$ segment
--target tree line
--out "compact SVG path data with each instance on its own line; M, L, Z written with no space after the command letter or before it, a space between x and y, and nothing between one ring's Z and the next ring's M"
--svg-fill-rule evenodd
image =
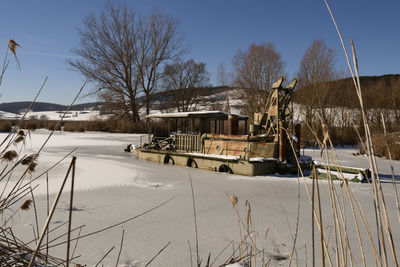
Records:
M188 51L183 39L178 30L178 21L174 18L159 11L153 11L149 16L143 16L130 9L126 5L115 3L108 3L100 16L88 15L83 22L83 27L79 30L80 45L72 51L80 58L68 60L67 63L75 70L79 72L95 85L95 89L92 93L98 95L105 102L109 109L117 111L131 121L136 122L140 120L139 111L143 106L148 115L150 111L152 99L157 91L164 90L169 90L171 99L177 111L189 111L195 109L200 97L197 88L209 86L209 75L204 62L197 62L192 59L183 60ZM284 64L279 54L272 43L249 46L249 51L239 51L233 59L233 64L237 74L234 78L220 66L218 73L218 79L223 86L232 86L234 81L237 87L247 89L240 93L246 105L246 114L257 110L264 105L267 97L266 93L274 80L282 74ZM144 97L143 103L137 100Z
M207 71L205 63L186 58L188 50L183 38L178 30L178 20L159 11L153 11L150 15L144 16L139 14L122 4L108 3L101 16L90 15L85 18L83 26L79 31L80 45L72 51L80 58L68 60L68 64L95 85L94 91L107 105L110 110L118 111L120 116L127 117L132 123L140 120L139 110L143 108L148 115L151 109L151 102L158 91L166 90L172 106L178 111L194 111L202 96L198 89L209 86L210 75ZM297 75L300 81L294 100L299 103L299 110L307 124L311 125L317 121L331 126L337 125L337 121L348 126L350 122L348 111L355 108L355 91L345 88L351 88L351 81L344 79L345 74L336 68L336 56L334 50L327 47L323 40L315 40L303 55ZM218 67L217 80L219 85L233 88L232 93L242 100L243 113L249 116L251 123L254 112L262 112L267 100L272 83L285 73L285 65L280 54L273 43L251 44L245 51L239 50L232 60L233 73L227 72L222 64ZM377 112L386 112L386 118L396 117L400 122L400 94L399 90L400 80L395 77L393 79L375 83L366 83L364 96L367 107L374 111L370 115L371 119L380 120ZM344 109L332 111L340 105ZM387 92L382 93L382 88L386 88Z

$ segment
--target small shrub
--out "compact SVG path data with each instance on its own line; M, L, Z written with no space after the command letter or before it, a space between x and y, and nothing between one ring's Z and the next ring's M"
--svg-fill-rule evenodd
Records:
M372 136L372 141L373 145L374 153L376 156L388 158L389 157L388 152L386 141L386 140L383 134L382 134L377 133ZM389 146L392 159L396 160L400 160L400 133L393 133L388 135L388 139L387 141Z
M46 115L44 114L40 116L40 120L49 120L49 117Z
M36 115L31 115L31 117L30 115L28 119L31 120L37 120L38 118L38 116Z
M12 123L10 121L6 120L0 120L0 132L10 132L12 128Z

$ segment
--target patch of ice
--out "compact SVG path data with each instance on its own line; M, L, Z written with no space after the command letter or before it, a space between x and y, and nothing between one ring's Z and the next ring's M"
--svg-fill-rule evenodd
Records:
M154 190L156 189L167 190L172 189L174 186L171 184L167 184L152 182L140 180L135 180L131 185L138 188Z

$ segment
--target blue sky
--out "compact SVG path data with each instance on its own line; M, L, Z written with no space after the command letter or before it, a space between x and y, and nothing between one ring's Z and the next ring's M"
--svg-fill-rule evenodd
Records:
M285 63L285 70L289 77L295 76L304 53L314 40L323 39L329 47L337 51L337 65L342 68L346 67L339 40L327 10L322 0L246 0L125 0L124 3L137 12L144 15L148 14L155 8L173 16L180 21L179 30L185 38L185 43L191 48L187 57L206 63L211 77L211 83L217 86L216 75L219 63L224 63L226 69L230 70L232 59L239 49L246 50L251 43L274 42ZM0 15L0 59L2 63L6 51L8 39L12 38L22 45L17 54L23 71L17 71L16 63L12 59L0 90L2 94L0 102L21 101L28 101L32 99L46 76L50 78L39 101L68 104L85 79L79 74L73 71L66 65L65 60L73 56L71 49L77 47L79 40L77 28L81 27L83 18L90 13L100 14L104 8L106 1L100 0L46 0L36 1L2 0ZM329 1L346 42L352 37L356 45L361 75L376 75L400 73L400 17L397 13L400 9L400 1L394 0L374 1L370 0ZM79 103L97 100L93 97L79 99ZM86 94L91 89L90 84L86 89Z

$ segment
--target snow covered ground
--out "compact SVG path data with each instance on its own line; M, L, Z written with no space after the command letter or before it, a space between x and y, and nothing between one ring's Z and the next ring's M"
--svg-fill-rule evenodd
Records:
M104 115L100 114L100 111L96 110L79 110L77 111L71 111L67 113L64 119L65 120L83 121L103 119L107 119L110 115ZM50 120L54 120L58 121L62 117L64 113L63 111L37 111L35 112L31 111L26 114L26 118L32 118ZM23 114L19 114L0 111L0 119L20 119Z
M81 236L124 220L150 209L171 198L171 200L159 208L122 225L98 234L80 239L75 254L81 256L74 261L94 266L109 249L115 247L102 263L106 266L115 266L123 228L125 233L120 262L121 266L143 266L167 243L172 242L154 261L150 266L190 266L189 241L194 254L195 241L192 199L189 177L192 178L196 203L199 239L199 252L204 264L210 252L212 262L231 241L236 248L240 239L238 221L227 195L235 194L239 200L237 208L245 219L245 201L250 201L257 234L253 236L256 240L258 248L264 248L270 256L282 256L273 258L271 266L288 266L287 252L291 250L295 233L299 202L299 231L296 245L298 266L311 265L311 210L305 187L311 185L312 180L307 178L304 182L295 176L274 175L251 177L212 172L185 167L165 165L138 160L137 155L123 152L127 144L139 145L140 135L99 133L95 132L77 133L57 132L51 139L39 157L37 170L30 177L35 178L75 148L75 152L49 173L50 202L52 202L69 165L72 155L77 157L76 181L74 197L73 228L84 225ZM400 230L396 215L393 187L390 174L390 166L387 160L378 159L388 209L393 221L393 234L396 244L400 243ZM11 224L16 235L24 241L32 241L34 224L34 213L32 209L28 211L18 211ZM350 183L350 186L362 203L371 227L373 236L375 236L373 205L370 185ZM46 215L46 180L44 175L33 183L39 185L34 194L39 215L39 226L43 225ZM327 181L321 181L322 202L325 233L331 238L333 231L332 217L327 199ZM347 166L367 167L366 156L352 156L353 148L340 148L337 152L342 163ZM28 138L21 155L35 153L48 135L48 131L40 130L35 132ZM67 221L69 200L67 192L61 200L50 225L51 230ZM357 237L353 225L349 223L349 243L355 246L354 257L360 263ZM215 266L224 263L232 253L232 244L216 260ZM51 249L50 254L65 258L65 244ZM321 161L319 150L305 149L304 154ZM67 229L65 225L49 235L51 240ZM400 162L394 162L395 173L400 174ZM24 169L18 168L12 176L17 177ZM347 207L348 219L352 221L351 209ZM0 181L0 190L4 187L6 181ZM363 233L363 241L367 244L367 235ZM366 260L372 264L372 255ZM21 146L13 147L18 153ZM0 162L1 170L6 162ZM77 236L79 231L74 231L72 235ZM50 243L56 245L61 239ZM22 200L14 206L21 206ZM335 186L340 190L340 182ZM66 192L70 189L67 182ZM1 140L7 134L1 134Z

